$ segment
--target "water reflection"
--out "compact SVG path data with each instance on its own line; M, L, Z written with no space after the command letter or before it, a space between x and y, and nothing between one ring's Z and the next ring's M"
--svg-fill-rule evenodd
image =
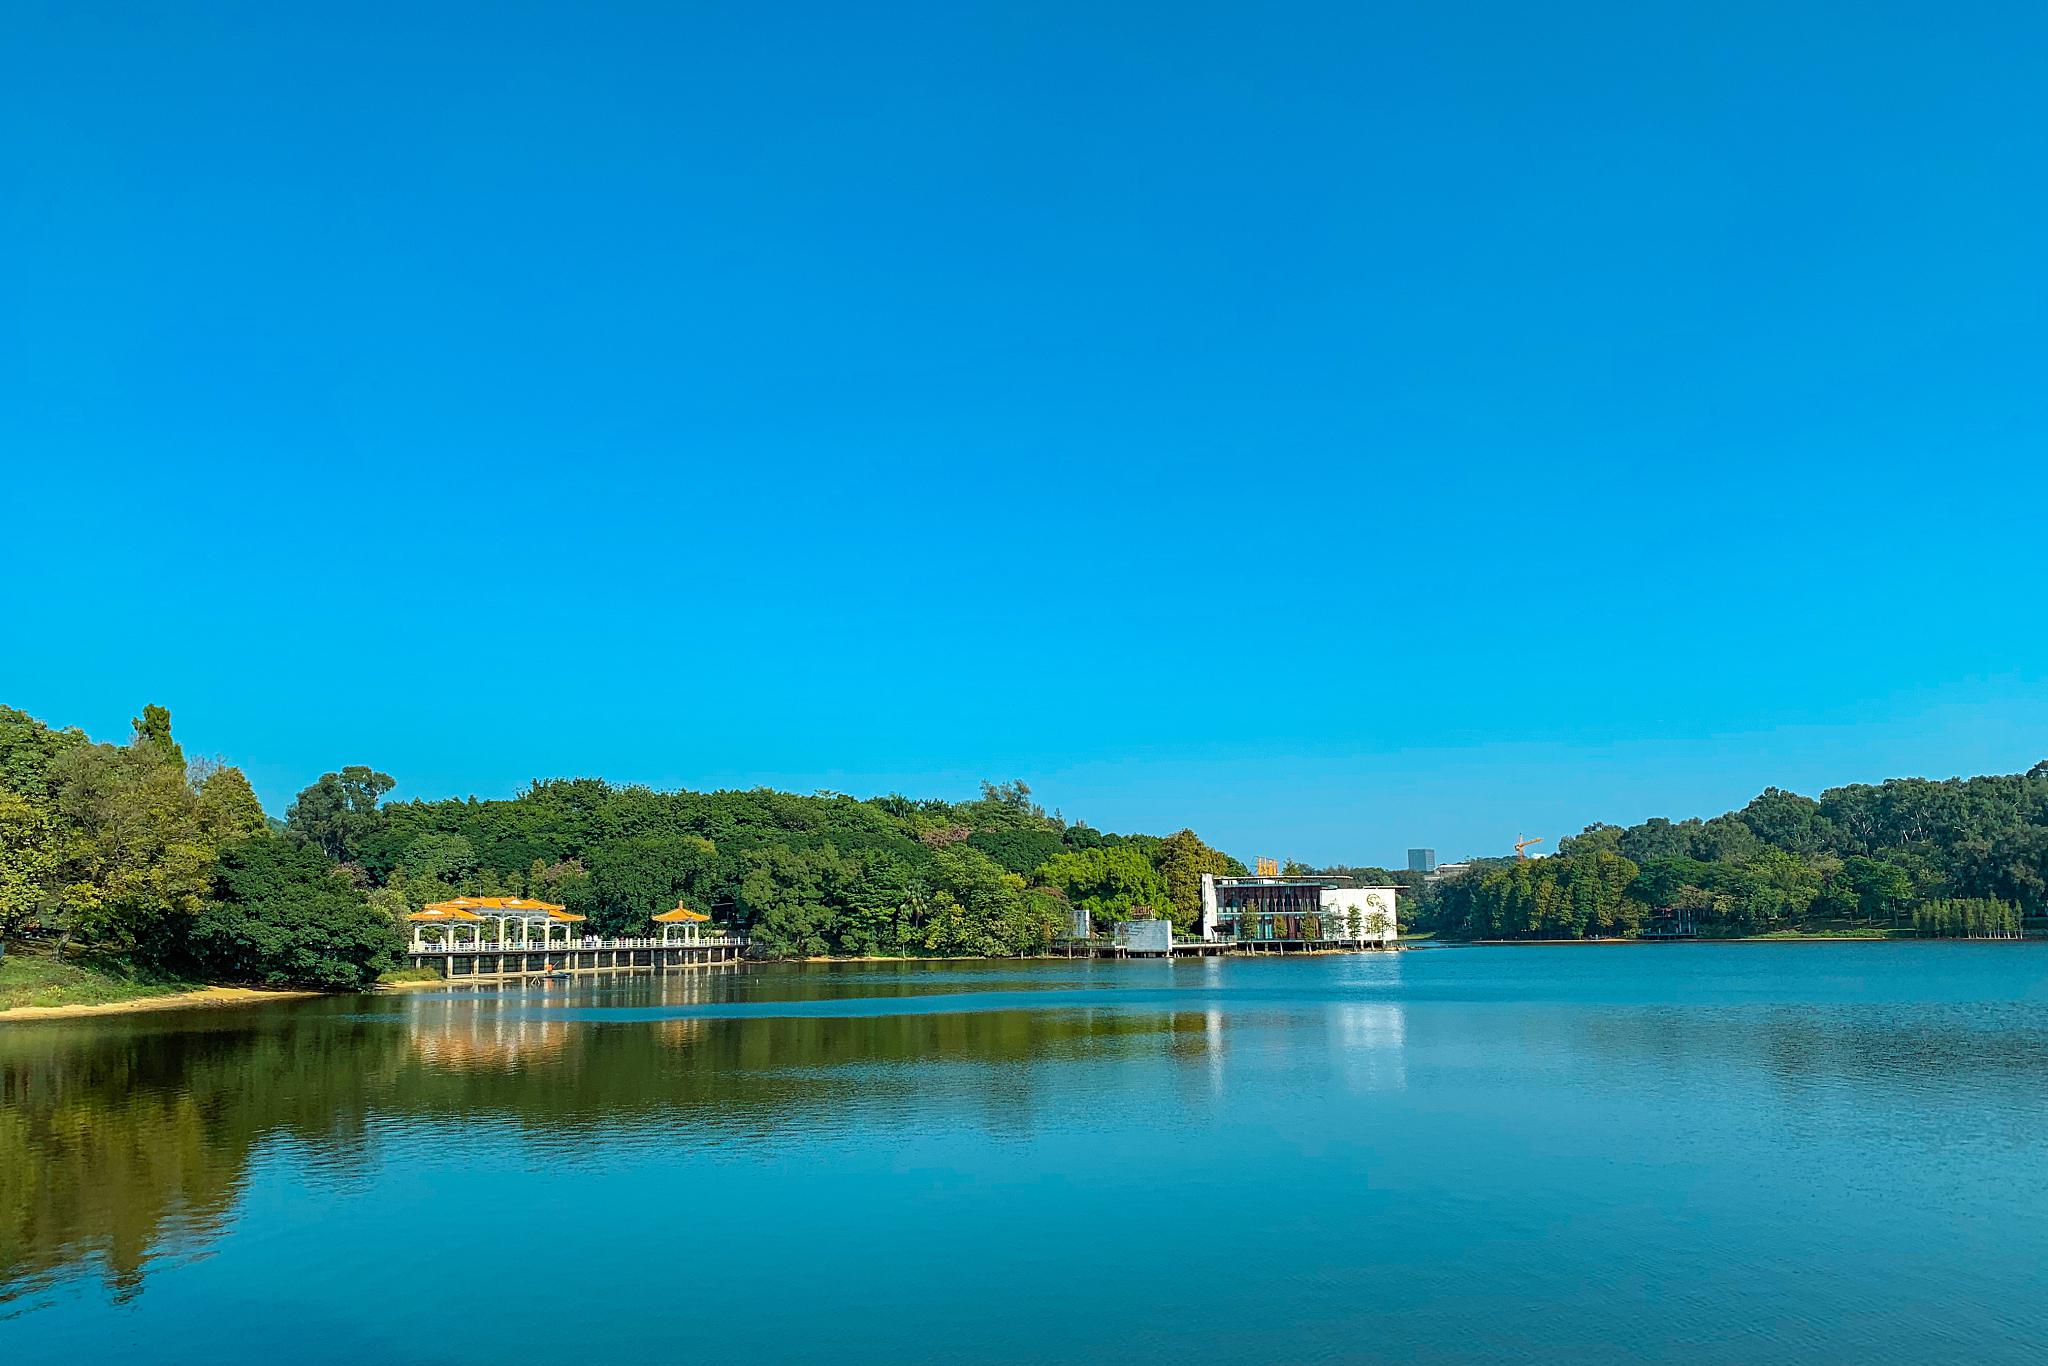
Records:
M448 990L398 997L46 1025L0 1031L0 1303L18 1300L80 1269L103 1276L113 1297L133 1295L154 1257L186 1255L226 1228L253 1154L267 1139L289 1140L325 1171L358 1166L376 1133L431 1125L468 1144L501 1129L554 1156L572 1155L591 1139L745 1145L803 1126L813 1136L857 1118L881 1127L912 1125L937 1102L958 1119L1018 1135L1030 1132L1046 1066L1138 1054L1197 1059L1219 1044L1214 1023L1202 1013L1081 1010L892 1014L739 1021L677 1015L616 1025L589 1023L590 1012L681 1009L762 994L765 977L797 1001L845 999L847 983L813 975L717 969L694 973ZM953 983L875 981L887 998L921 997L959 987Z
M1403 1007L1393 1001L1336 1005L1328 1013L1333 1052L1353 1086L1377 1089L1398 1089L1406 1084L1406 1015Z
M1695 1287L1798 1243L1758 1184L1784 1172L1795 1197L1910 1169L1922 1206L1875 1196L1848 1211L1910 1250L1931 1231L1911 1223L1927 1200L2005 1200L2040 1213L2045 1136L2036 1099L2048 1074L2048 1012L2012 952L1972 965L1897 948L1884 975L1813 977L1811 948L1630 956L1450 953L1282 962L864 965L640 975L0 1029L0 1317L71 1295L132 1301L158 1268L208 1250L260 1213L264 1171L397 1205L472 1165L546 1171L550 1182L521 1197L538 1214L589 1211L576 1197L633 1198L686 1158L801 1174L852 1201L906 1179L889 1154L918 1151L936 1168L965 1159L1055 1182L1063 1200L1089 1198L1073 1174L1100 1165L1106 1210L1164 1191L1127 1225L1108 1214L1015 1246L1015 1261L1059 1269L1075 1238L1106 1265L1169 1264L1151 1220L1227 1218L1213 1204L1269 1189L1316 1189L1308 1203L1255 1197L1222 1229L1307 1267L1357 1263L1362 1229L1411 1290L1435 1273L1417 1250L1435 1244L1456 1280L1565 1294L1648 1248L1663 1261L1630 1273L1669 1281L1681 1265L1705 1316L1724 1307ZM1716 1227L1771 1234L1750 1247L1645 1236L1693 1192L1713 1192ZM944 1206L917 1200L878 1196L860 1239L944 1239ZM1054 1216L1028 1183L976 1207L1013 1230ZM1607 1245L1562 1241L1522 1266L1547 1227L1601 1230L1612 1221ZM635 1247L592 1251L591 1278L629 1278ZM828 1214L801 1208L782 1229L804 1240L836 1236ZM950 1286L940 1268L922 1310L932 1312Z
M359 1024L310 1031L210 1014L150 1025L43 1025L0 1031L0 1302L14 1299L77 1264L97 1268L115 1299L135 1294L154 1255L197 1245L222 1230L236 1200L252 1150L264 1135L281 1130L341 1154L362 1143L369 1091L401 1067L401 1036Z

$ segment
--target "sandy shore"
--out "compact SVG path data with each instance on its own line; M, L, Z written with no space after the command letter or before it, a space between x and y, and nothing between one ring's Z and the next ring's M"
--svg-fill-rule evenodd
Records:
M19 1006L0 1011L0 1021L66 1019L196 1007L217 1007L309 998L325 994L308 990L276 990L239 987L215 986L182 992L107 1003L46 1006Z

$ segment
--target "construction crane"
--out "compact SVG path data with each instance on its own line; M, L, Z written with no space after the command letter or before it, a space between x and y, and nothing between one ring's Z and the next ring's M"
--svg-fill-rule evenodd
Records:
M1524 851L1528 847L1544 842L1544 837L1529 838L1519 837L1513 846L1516 859L1524 859L1528 857Z

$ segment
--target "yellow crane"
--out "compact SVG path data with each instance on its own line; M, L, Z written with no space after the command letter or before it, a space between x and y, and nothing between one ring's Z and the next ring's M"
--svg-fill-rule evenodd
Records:
M1528 857L1524 851L1528 847L1545 842L1543 837L1529 838L1519 837L1513 845L1516 859L1524 859Z

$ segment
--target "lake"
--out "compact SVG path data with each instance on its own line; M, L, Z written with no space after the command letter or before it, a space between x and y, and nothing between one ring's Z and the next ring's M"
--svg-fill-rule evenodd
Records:
M778 965L0 1027L0 1360L49 1363L960 1362L2040 1362L2048 1350L2048 945L1847 943L1440 949L1311 959Z

